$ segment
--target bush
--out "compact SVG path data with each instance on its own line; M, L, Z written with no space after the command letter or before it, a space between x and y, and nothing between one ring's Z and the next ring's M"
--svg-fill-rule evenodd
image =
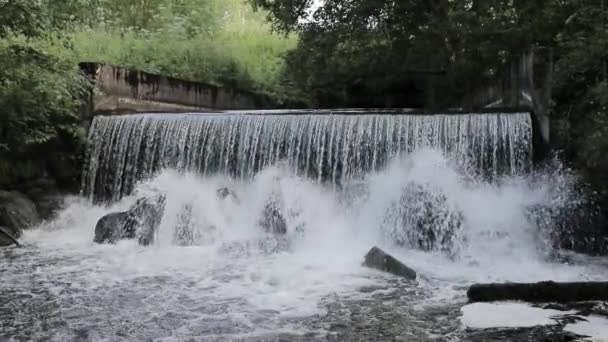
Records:
M199 20L201 10L187 14L173 12L167 7L157 14L152 25L124 26L124 19L119 23L102 20L92 25L77 26L69 36L73 46L72 59L80 61L104 62L194 81L231 86L268 95L280 103L294 96L290 88L283 80L285 64L283 56L298 44L294 36L285 36L272 33L269 25L265 21L264 13L253 12L249 5L239 0L234 0L216 4L222 8L213 11L225 14L219 18L205 23Z
M0 187L7 184L11 185L31 178L47 176L46 164L65 158L60 151L65 148L76 149L84 142L84 135L80 127L79 100L86 84L73 61L48 54L45 50L23 38L12 38L0 40L0 63L3 67L0 71L0 165ZM74 153L70 153L68 159L77 157Z

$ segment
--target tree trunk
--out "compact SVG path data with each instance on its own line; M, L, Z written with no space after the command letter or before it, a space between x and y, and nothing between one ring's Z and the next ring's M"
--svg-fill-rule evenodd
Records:
M470 302L488 302L497 301L520 300L528 302L553 302L562 303L586 301L603 301L608 300L608 282L585 282L559 283L548 281L547 282L531 283L510 283L488 284L477 284L470 287L467 293Z

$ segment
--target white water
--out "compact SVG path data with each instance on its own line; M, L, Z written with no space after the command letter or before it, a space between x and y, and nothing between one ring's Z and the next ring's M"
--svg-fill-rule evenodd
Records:
M50 330L38 325L28 330L29 334L54 340L68 340L84 329L92 340L139 340L147 338L225 337L240 338L282 332L301 334L317 329L303 323L307 317L326 313L325 303L346 298L363 299L370 295L359 291L362 286L389 284L392 277L361 267L363 256L372 246L379 245L419 272L419 282L400 285L417 289L423 295L412 303L419 307L463 302L463 286L474 282L606 279L604 269L591 263L576 265L559 264L549 260L543 236L527 218L526 207L547 201L555 184L532 182L524 177L515 177L492 183L471 179L458 172L437 150L421 150L393 163L385 170L371 175L341 193L278 168L267 168L251 181L239 181L226 177L203 177L168 170L139 186L133 195L108 208L94 205L78 197L54 222L26 233L23 241L31 248L11 250L12 262L4 261L0 290L16 294L39 293L51 307L48 320L62 322ZM402 187L411 182L431 185L433 190L445 194L448 210L461 211L463 219L456 255L449 257L439 252L425 252L395 245L386 233L384 217L401 195ZM160 192L167 195L167 206L155 244L148 248L138 246L135 241L124 241L114 245L97 245L92 242L96 221L106 213L126 209L140 196ZM287 242L265 234L257 223L265 202L273 191L283 197L282 211L288 223ZM199 232L197 243L188 247L174 245L174 232L185 204L192 206L191 228ZM36 298L15 301L15 322L27 321L30 306L34 313L40 304ZM234 189L239 199L222 201L216 197L216 190L224 185ZM10 335L22 328L18 324L4 323ZM258 248L258 241L264 241L263 248Z
M152 176L164 168L169 168L207 175L222 174L249 180L260 170L283 163L291 167L293 173L337 186L383 168L397 155L414 151L421 148L435 148L452 157L470 173L492 177L502 174L523 174L530 170L532 154L532 121L529 113L496 113L449 115L404 115L364 113L346 114L285 113L278 115L261 111L248 114L144 114L104 117L99 115L93 120L89 135L90 151L83 179L83 192L97 200L116 200L131 192L135 182Z

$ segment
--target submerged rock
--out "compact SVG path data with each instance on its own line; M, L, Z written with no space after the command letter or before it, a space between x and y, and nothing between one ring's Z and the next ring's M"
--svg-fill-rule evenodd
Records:
M112 213L106 215L99 220L96 226L94 242L99 243L110 243L112 244L124 239L138 239L139 244L146 246L152 243L156 232L160 224L164 212L165 202L165 197L161 195L153 197L139 199L128 211Z
M364 266L393 274L402 277L413 280L415 280L417 276L416 272L399 261L379 248L374 246L365 256Z
M608 282L582 282L560 283L549 281L534 283L510 283L476 284L471 286L467 292L468 297L470 302L485 302L496 301L519 300L529 302L544 302L563 303L587 301L604 301L608 300Z
M464 220L462 213L451 207L445 194L435 189L431 189L429 185L423 185L410 182L403 190L399 201L392 206L385 217L384 226L385 231L388 235L397 245L429 251L441 251L451 255L455 255L461 236L462 224Z
M228 198L229 197L233 198L234 200L238 202L239 199L238 198L233 190L227 187L221 187L223 188L219 188L216 193L217 193L218 198L219 198L223 200Z

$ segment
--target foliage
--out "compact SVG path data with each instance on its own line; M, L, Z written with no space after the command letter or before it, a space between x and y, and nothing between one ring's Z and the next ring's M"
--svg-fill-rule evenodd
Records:
M608 0L324 0L320 6L313 0L0 0L0 101L2 117L0 150L4 153L22 153L36 146L47 144L72 128L81 81L75 66L80 61L107 62L192 80L228 85L271 95L277 103L308 100L315 106L398 106L406 103L420 106L447 107L472 90L496 79L513 56L532 46L548 46L554 48L557 70L555 81L555 115L569 115L573 140L571 157L586 168L601 170L602 161L608 153Z
M73 60L104 62L132 67L150 72L196 81L226 85L270 95L278 104L296 96L293 90L283 82L284 54L297 44L293 37L271 33L262 13L256 13L241 0L157 0L141 1L97 0L97 20L88 19L87 13L79 15L79 23L69 34L73 47L72 56Z
M77 109L80 82L72 64L58 59L26 44L12 44L12 42L4 42L0 47L0 62L4 67L0 72L0 107L2 111L1 130L5 149L16 152L26 152L32 146L45 143L55 138L60 131L72 133L79 119Z
M604 3L579 0L570 0L572 10L556 40L556 45L559 55L557 66L558 74L555 94L558 113L568 113L572 127L573 148L571 150L572 158L593 173L602 174L605 179L608 168L608 108L608 2Z
M0 39L0 63L3 67L0 72L0 159L15 168L21 161L32 160L42 162L57 157L56 150L61 144L79 145L85 140L80 128L79 105L79 99L85 85L84 80L79 74L76 66L69 61L50 55L22 39Z
M533 45L544 45L552 39L554 22L542 20L547 16L544 9L552 0L519 1L507 0L460 1L432 0L423 1L409 0L398 1L388 0L326 0L318 9L313 10L314 3L309 0L250 0L253 5L270 11L269 18L275 29L285 32L297 31L300 35L298 48L288 55L288 74L298 86L313 94L321 105L347 105L367 94L386 98L383 104L390 104L396 96L413 95L403 101L408 104L445 107L453 104L463 95L496 78L511 56ZM441 97L432 96L422 102L414 97L431 91L443 93ZM379 104L372 98L366 98L367 106Z
M0 39L12 35L22 35L27 37L46 36L57 33L61 30L69 26L75 19L74 13L80 11L80 9L90 3L91 0L63 0L59 1L53 0L0 0Z
M61 152L64 148L70 148L72 153L82 145L83 135L79 127L78 106L80 93L85 84L77 68L71 60L51 55L34 41L50 39L58 39L62 31L71 26L75 17L69 13L88 0L69 0L65 1L43 0L0 0L0 166L0 187L10 186L14 187L35 178L52 176L53 171L47 168L47 164L59 165L58 161L74 159Z

